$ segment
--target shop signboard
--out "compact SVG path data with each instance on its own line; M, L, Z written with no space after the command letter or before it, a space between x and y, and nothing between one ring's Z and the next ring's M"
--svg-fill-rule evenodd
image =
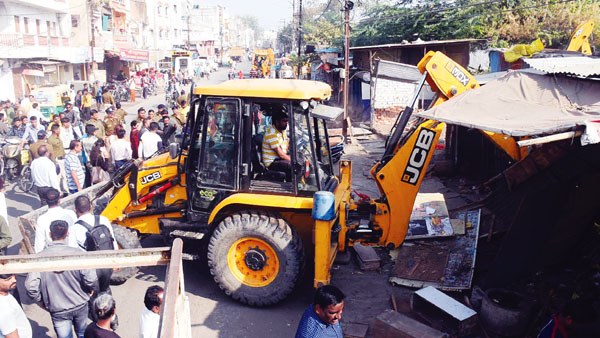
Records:
M124 61L139 62L149 62L149 52L148 50L126 49L121 49L120 54L120 59Z

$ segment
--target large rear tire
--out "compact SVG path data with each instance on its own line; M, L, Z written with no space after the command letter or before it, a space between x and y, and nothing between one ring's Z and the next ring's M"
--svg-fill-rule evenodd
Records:
M119 246L119 249L129 249L142 248L136 232L132 230L125 227L118 225L114 224L112 225L116 240ZM113 271L111 278L111 285L120 285L126 282L130 278L134 276L138 271L138 267L130 267L126 268L122 268Z
M214 231L209 241L207 253L208 264L210 272L221 289L228 295L240 302L254 306L265 306L277 303L284 299L295 287L303 271L304 263L304 253L301 240L295 230L283 219L273 214L253 211L236 213L222 220Z

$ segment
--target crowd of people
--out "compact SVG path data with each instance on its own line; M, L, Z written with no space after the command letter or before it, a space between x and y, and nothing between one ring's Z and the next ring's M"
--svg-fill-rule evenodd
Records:
M47 204L48 210L38 217L33 251L43 254L75 254L82 251L111 250L118 248L113 229L107 218L93 214L93 206L86 195L75 198L75 212L61 207L60 200L67 195L75 193L91 185L108 179L111 174L130 160L138 158L148 159L175 140L175 136L183 131L189 107L185 91L181 91L175 106L169 108L162 104L155 109L138 108L136 118L126 128L125 119L127 113L108 91L98 88L103 93L100 101L91 86L86 84L79 97L78 92L64 106L64 110L48 118L42 115L34 96L29 96L16 104L9 101L0 102L0 135L21 138L21 146L28 144L32 156L31 173L42 206ZM114 330L118 322L116 315L116 301L111 297L110 282L113 269L97 269L62 272L30 272L25 282L26 293L50 313L57 337L71 337L74 331L78 337L118 337ZM32 337L31 326L21 307L14 275L0 275L0 326L0 337ZM157 337L163 289L159 286L151 286L146 293L139 321L140 329L139 337ZM6 221L7 214L0 217L0 252L10 245L12 238ZM88 325L88 316L94 322Z
M171 110L163 104L159 105L156 111L139 108L137 112L137 118L129 124L130 132L126 129L125 118L127 114L120 102L116 102L108 90L97 89L103 91L101 100L94 98L93 92L86 83L81 99L75 94L75 101L66 101L63 111L46 119L39 111L39 106L34 97L30 96L15 105L9 101L0 102L0 137L17 137L21 139L21 145L30 144L32 178L43 206L45 203L44 192L51 187L62 191L63 195L75 193L91 185L107 179L114 172L129 160L140 157L146 159L175 140L175 136L182 132L189 109L188 101L185 91L181 91ZM57 168L56 173L51 169L54 164Z

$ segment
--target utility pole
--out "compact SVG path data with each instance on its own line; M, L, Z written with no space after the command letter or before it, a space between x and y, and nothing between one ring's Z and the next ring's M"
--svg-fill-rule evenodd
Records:
M344 71L343 94L343 120L342 133L347 143L351 143L351 139L348 136L348 129L351 137L352 137L352 126L348 112L349 94L348 92L349 88L349 55L350 33L350 12L354 6L353 2L349 0L345 0L344 7Z
M294 32L295 31L296 23L296 0L292 0L292 11L293 15L292 15L291 34L291 45L290 54L293 50L295 45L296 40Z
M96 1L92 0L89 2L90 6L90 16L89 14L91 33L90 45L91 57L91 65L90 74L87 74L87 80L94 80L95 78L94 67L94 60L95 38L94 16L95 3L95 2Z
M300 62L302 53L301 49L302 43L302 0L299 0L298 22L298 59ZM297 77L300 78L301 72L301 62L298 66L297 73Z

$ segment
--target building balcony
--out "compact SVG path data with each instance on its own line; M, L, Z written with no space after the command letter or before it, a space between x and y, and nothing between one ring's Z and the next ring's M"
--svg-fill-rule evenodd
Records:
M62 50L67 49L70 45L69 39L64 37L44 36L30 34L16 33L0 33L0 58L25 58L48 57L57 53L62 53Z
M67 0L46 0L42 1L36 0L13 0L12 2L23 5L47 11L57 12L62 13L69 13L69 5Z

